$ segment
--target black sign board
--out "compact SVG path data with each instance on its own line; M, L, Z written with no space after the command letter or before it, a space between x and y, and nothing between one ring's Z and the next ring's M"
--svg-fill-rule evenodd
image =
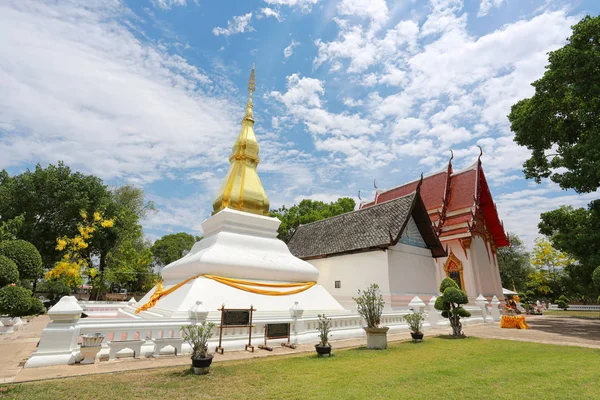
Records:
M288 338L290 330L290 323L279 323L277 324L267 324L266 333L266 338L269 339Z
M223 320L222 325L225 326L239 325L240 326L248 326L250 323L250 310L230 310L223 310Z

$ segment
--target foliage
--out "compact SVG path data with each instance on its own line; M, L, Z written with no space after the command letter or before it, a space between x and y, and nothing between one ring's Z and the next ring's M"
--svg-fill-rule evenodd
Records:
M13 284L0 288L0 315L7 315L10 317L19 317L29 315L29 311L31 307L31 291Z
M576 261L571 258L565 253L554 248L548 240L544 239L537 239L531 257L531 262L535 269L530 274L526 283L528 289L534 291L537 297L544 298L554 301L560 293L564 292L564 287L567 275L565 268Z
M18 268L20 279L29 279L34 280L38 278L42 275L42 260L40 254L33 244L30 243L23 240L10 240L6 241L0 242L0 255L4 255L14 261Z
M106 271L106 281L110 284L125 288L132 292L148 290L156 283L155 275L152 271L153 255L151 250L149 244L141 240L134 241L128 240L117 249L109 254L108 267Z
M0 171L0 221L5 222L20 216L24 219L18 233L18 238L32 243L38 250L46 266L50 267L60 260L61 255L56 249L56 238L66 236L73 237L77 232L77 223L81 209L91 213L96 210L104 209L110 201L110 194L107 188L100 179L94 176L73 172L60 161L57 166L50 165L46 168L37 165L34 171L27 170L22 174L10 177L6 171Z
M497 257L501 280L503 287L519 290L525 289L525 283L528 276L532 271L530 263L530 255L522 241L516 234L509 232L508 234L510 245L505 247L498 248L497 253Z
M14 283L18 283L19 279L19 272L16 264L12 260L7 257L0 255L0 287L6 286L6 285Z
M155 241L155 242L151 249L157 264L162 267L167 265L179 259L188 253L196 242L202 239L202 238L183 232L166 235Z
M192 358L205 358L209 355L207 345L208 340L212 337L213 333L212 332L215 325L213 322L202 321L201 324L182 326L184 340L192 347Z
M600 224L600 199L590 203L587 209L583 208L575 209L571 207L564 206L558 209L541 214L541 221L538 226L541 233L549 237L554 248L569 254L578 261L566 267L565 271L569 279L566 283L570 284L567 291L572 295L581 294L593 300L600 292L600 281L598 286L594 286L593 275L594 271L600 266Z
M42 280L38 285L36 289L37 293L44 293L48 301L44 303L48 307L50 307L57 303L63 296L68 296L72 294L72 289L68 287L64 281L60 280Z
M594 271L592 276L593 282L597 290L600 291L600 266L599 265Z
M318 317L319 319L317 325L317 329L319 332L319 337L320 341L318 345L321 346L326 346L331 347L329 340L331 328L331 318L327 318L324 313L323 315L319 314Z
M515 135L515 142L532 150L532 156L524 164L526 177L535 179L539 183L542 178L548 178L557 183L564 189L574 188L578 193L593 192L600 186L600 97L600 81L597 76L600 65L600 16L593 17L587 16L573 27L573 33L564 47L549 53L549 62L543 77L532 84L535 88L535 95L514 104L508 117Z
M416 313L411 313L406 315L403 317L409 326L411 332L417 334L422 333L421 331L423 324L425 317L424 319L423 313L419 312L414 312Z
M28 307L27 315L37 315L42 314L46 311L44 305L38 298L34 297L30 297L29 300L29 309Z
M434 308L442 312L442 317L448 318L453 331L453 336L456 338L464 338L465 336L462 331L462 324L459 319L462 317L470 317L471 313L461 306L468 303L468 297L464 291L460 290L456 282L450 278L444 278L440 285L440 292L443 294L436 299Z
M378 285L373 282L365 291L358 290L358 297L352 299L357 303L357 310L366 322L368 328L375 328L379 327L383 308L385 304Z
M307 199L302 200L299 204L291 207L289 209L284 206L276 210L271 210L270 216L280 219L281 223L278 229L278 238L286 243L288 243L299 225L317 221L353 211L356 205L355 201L350 198L339 198L337 201L329 203Z
M567 311L569 307L569 299L565 296L563 295L562 294L556 302L557 306L565 311Z
M112 228L114 224L114 220L110 219L105 219L100 212L94 212L91 217L84 211L81 211L80 215L83 222L78 225L78 234L71 238L66 237L58 238L57 241L56 249L63 252L62 259L55 264L54 268L46 273L45 278L52 280L60 280L64 281L66 285L73 289L82 284L83 280L82 274L87 276L93 279L97 275L97 270L91 266L84 250L88 248L89 242L92 238L95 232L102 229L108 229Z
M12 219L0 222L0 241L13 240L17 239L18 230L19 231L23 224L24 218L23 216L18 216Z

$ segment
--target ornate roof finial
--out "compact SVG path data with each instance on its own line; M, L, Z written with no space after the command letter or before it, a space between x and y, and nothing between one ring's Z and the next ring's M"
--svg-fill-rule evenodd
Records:
M478 163L482 162L481 161L481 157L483 153L483 150L481 146L479 145L476 146L480 149L480 153L478 159Z
M248 90L251 94L256 89L255 80L255 65L253 64L250 76L248 83Z
M421 173L420 179L415 190L415 191L419 192L424 178L423 173Z
M376 184L376 180L375 178L373 184L375 189L377 190L378 188Z
M361 190L359 190L358 193L358 198L361 202L362 201L361 194Z
M450 163L452 161L454 157L453 151L454 150L450 149L451 155L451 157L449 161Z
M243 120L246 120L254 122L253 115L253 101L252 97L254 92L256 88L255 79L255 69L253 65L249 79L248 84L249 97L248 100L245 113Z

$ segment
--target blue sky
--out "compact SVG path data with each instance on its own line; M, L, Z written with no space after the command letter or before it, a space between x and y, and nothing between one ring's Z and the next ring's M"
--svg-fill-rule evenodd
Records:
M529 245L535 237L540 213L565 204L584 206L599 193L579 195L548 182L539 185L524 179L521 169L529 151L514 144L506 116L515 101L533 94L530 83L543 74L548 52L562 46L570 33L570 27L586 14L598 15L600 3L593 1L463 0L267 0L245 1L172 0L91 1L11 0L0 3L0 166L12 173L62 160L76 170L101 176L110 185L133 183L142 187L160 211L144 220L144 230L150 239L181 230L201 234L200 223L210 215L212 200L228 166L227 158L243 115L249 70L256 63L255 128L261 148L259 173L273 207L293 204L304 198L332 201L341 196L372 198L374 178L380 188L392 187L445 167L452 148L456 169L473 164L482 145L484 169L506 228L523 236Z

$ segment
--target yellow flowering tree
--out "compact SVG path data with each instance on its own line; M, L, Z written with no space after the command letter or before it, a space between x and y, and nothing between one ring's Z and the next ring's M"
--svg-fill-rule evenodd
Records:
M87 276L92 279L98 274L97 269L91 266L87 254L86 250L94 233L101 229L111 229L114 225L114 219L105 219L100 212L94 212L91 217L83 210L80 214L83 221L78 224L78 234L71 238L67 237L58 238L56 248L63 253L61 260L57 262L51 270L46 273L45 278L49 280L62 280L68 287L75 288L79 286L83 283L83 276Z
M535 267L535 271L530 274L527 285L528 287L544 297L549 297L556 298L562 291L562 280L566 275L564 269L576 261L564 253L554 248L548 240L544 239L537 239L531 256L531 264Z

